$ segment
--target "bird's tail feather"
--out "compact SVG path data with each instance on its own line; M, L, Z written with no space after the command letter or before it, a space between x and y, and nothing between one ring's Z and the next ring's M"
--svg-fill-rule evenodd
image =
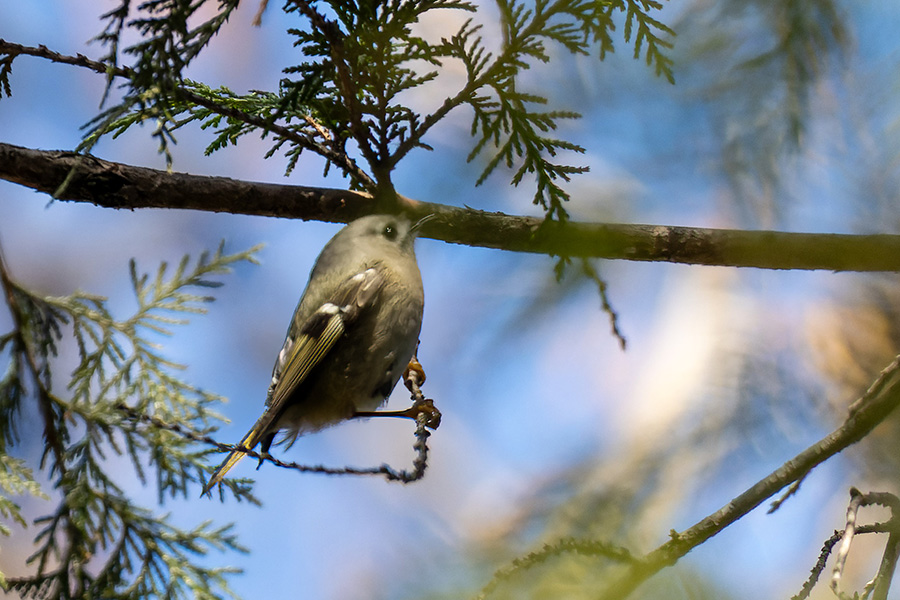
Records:
M258 420L254 426L246 434L239 443L237 448L231 451L225 459L213 473L209 481L204 487L202 495L211 495L210 490L218 483L223 480L228 471L236 465L246 454L241 449L253 450L262 438L273 420L274 415L268 409Z

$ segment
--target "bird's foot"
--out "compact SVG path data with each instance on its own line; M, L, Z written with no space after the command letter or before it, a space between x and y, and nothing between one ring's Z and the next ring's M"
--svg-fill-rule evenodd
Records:
M440 424L442 415L431 399L425 399L421 402L418 402L408 409L395 411L355 412L352 418L389 417L409 418L417 421L420 414L425 415L427 427L434 430L438 428Z

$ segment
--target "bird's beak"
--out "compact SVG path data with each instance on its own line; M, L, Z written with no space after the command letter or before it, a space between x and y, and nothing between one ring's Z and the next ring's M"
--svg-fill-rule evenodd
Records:
M418 230L427 222L437 218L437 214L432 213L423 217L416 222L410 229L410 234L417 234Z

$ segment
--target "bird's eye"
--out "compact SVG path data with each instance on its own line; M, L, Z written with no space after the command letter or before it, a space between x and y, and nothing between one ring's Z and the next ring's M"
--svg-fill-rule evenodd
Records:
M391 240L396 239L397 235L397 231L394 225L391 224L384 227L382 234L386 239Z

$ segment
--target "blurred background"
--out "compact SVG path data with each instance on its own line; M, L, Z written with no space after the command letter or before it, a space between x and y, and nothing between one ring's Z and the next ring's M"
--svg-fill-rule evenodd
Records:
M405 486L374 478L333 478L241 463L234 475L254 477L262 507L194 498L157 505L157 490L140 485L126 459L118 459L122 486L185 527L209 519L234 525L249 554L211 554L209 564L241 566L231 585L241 597L428 599L471 597L514 558L564 537L602 539L644 553L718 508L837 426L851 403L900 349L897 275L785 272L620 262L598 262L629 347L623 352L611 334L594 285L572 273L557 285L550 258L455 246L422 238L417 247L427 297L420 358L429 377L424 390L443 411L424 481ZM589 149L571 161L591 168L571 184L570 214L576 220L839 233L898 233L900 7L893 2L689 0L665 6L659 19L676 30L673 87L637 60L617 32L618 52L605 59L559 55L551 68L534 67L521 86L550 97L553 108L580 111L585 118L566 124L560 135ZM132 256L145 271L219 244L234 252L264 241L260 266L238 265L208 312L164 341L169 358L187 364L186 380L230 399L220 410L232 421L216 438L235 443L257 418L290 315L316 256L337 225L165 210L117 211L64 202L0 181L0 240L11 271L25 285L52 295L79 289L108 296L121 317L135 309L126 265ZM898 493L900 423L895 417L862 442L815 470L782 508L770 516L761 507L638 590L640 598L779 598L797 594L825 539L843 525L849 487ZM103 96L103 78L75 68L21 56L14 64L12 97L0 101L0 141L41 149L74 149ZM435 149L410 155L395 174L398 191L411 198L516 214L537 214L528 184L512 189L504 172L475 187L482 165L466 163L471 115L461 110L425 140ZM187 74L195 80L240 91L275 88L293 50L285 29L298 24L271 5L260 29L250 26L257 4L244 5ZM98 18L114 2L0 2L0 39L98 58L101 48L87 42L102 29ZM413 426L406 421L351 422L301 439L281 458L310 464L407 467L412 462ZM262 160L268 145L251 139L206 158L207 133L189 128L177 133L174 170L258 181L343 187L312 155L285 179L283 159ZM602 559L564 556L498 586L495 598L593 598L607 573ZM98 144L93 154L115 161L164 169L150 126ZM35 526L0 539L0 571L23 575ZM876 568L884 540L856 540L850 582L859 590ZM444 78L414 99L425 110L438 106L457 75L449 65ZM446 12L420 26L432 38L450 34L468 15ZM42 450L35 411L19 452L36 460ZM53 503L28 499L25 512L32 518L51 512ZM479 14L487 35L497 34L489 2ZM388 407L405 408L409 398L399 385ZM9 313L0 309L0 332L11 327ZM812 597L832 597L825 584ZM872 509L864 521L886 517Z

